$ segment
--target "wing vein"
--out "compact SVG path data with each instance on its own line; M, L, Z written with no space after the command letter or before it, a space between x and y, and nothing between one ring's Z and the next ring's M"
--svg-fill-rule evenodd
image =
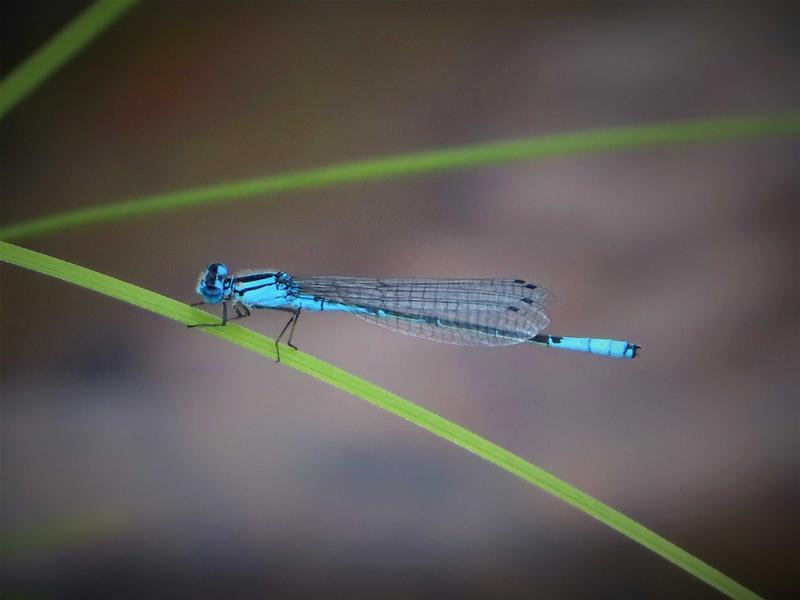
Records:
M462 345L509 345L526 341L548 326L549 320L543 309L552 295L544 288L515 279L446 279L428 278L406 279L381 279L338 277L294 278L299 294L319 297L354 309L353 314L374 324L405 334L441 342Z

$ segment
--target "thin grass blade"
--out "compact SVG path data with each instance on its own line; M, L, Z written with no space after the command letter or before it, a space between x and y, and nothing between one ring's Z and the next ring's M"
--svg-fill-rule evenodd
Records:
M58 33L9 74L0 83L0 119L4 116L42 84L50 76L124 14L135 4L135 0L98 0L71 21Z
M207 204L263 197L284 192L386 178L394 178L434 172L584 153L595 153L680 144L721 142L727 140L777 136L800 136L800 112L793 113L680 121L541 136L501 142L449 148L340 164L141 197L125 201L69 211L6 226L0 228L0 239L8 241L87 225Z
M612 528L678 566L731 598L754 599L757 595L721 572L628 517L537 466L458 425L376 385L305 353L282 346L281 363L369 402L469 451L549 493ZM4 242L0 242L0 261L42 273L123 301L184 324L219 321L207 313L170 298L80 266ZM275 357L274 340L235 324L224 327L187 329L186 335L206 334L215 336L271 359Z

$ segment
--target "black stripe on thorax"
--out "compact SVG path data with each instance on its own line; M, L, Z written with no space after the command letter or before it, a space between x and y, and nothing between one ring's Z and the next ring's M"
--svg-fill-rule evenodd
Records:
M271 273L256 273L248 275L234 278L234 283L242 282L244 283L271 278L276 279L275 274Z
M246 288L242 289L235 289L235 292L240 295L241 295L267 287L275 286L277 284L273 282L274 283L267 283Z

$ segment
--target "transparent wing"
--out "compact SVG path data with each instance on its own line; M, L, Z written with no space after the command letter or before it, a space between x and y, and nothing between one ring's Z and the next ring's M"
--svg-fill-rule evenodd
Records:
M405 334L441 342L462 345L510 345L526 341L548 326L550 320L542 310L552 295L548 290L522 280L506 279L442 279L428 278L406 279L378 279L335 277L294 278L300 293L315 296L353 308L353 314L374 324Z

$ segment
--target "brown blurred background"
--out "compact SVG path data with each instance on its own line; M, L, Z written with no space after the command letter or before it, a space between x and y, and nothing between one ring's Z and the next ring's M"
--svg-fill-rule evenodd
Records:
M641 359L629 363L531 347L476 349L433 344L384 331L347 316L305 315L294 338L300 347L448 417L588 491L767 597L796 597L800 450L798 394L800 141L771 139L577 156L294 193L113 223L23 240L21 244L190 302L197 274L212 259L236 267L278 267L291 273L367 276L512 276L536 281L554 290L552 333L632 339L645 347ZM3 592L15 598L296 598L300 596L514 598L715 598L717 592L651 553L539 490L369 404L242 350L126 305L30 272L2 266L2 474ZM2 223L8 224L64 210L172 190L393 153L617 125L797 109L800 104L800 12L791 4L677 5L233 3L147 2L135 8L0 122ZM16 3L3 8L3 70L7 72L86 5L82 3ZM259 313L246 325L275 336L285 317Z

